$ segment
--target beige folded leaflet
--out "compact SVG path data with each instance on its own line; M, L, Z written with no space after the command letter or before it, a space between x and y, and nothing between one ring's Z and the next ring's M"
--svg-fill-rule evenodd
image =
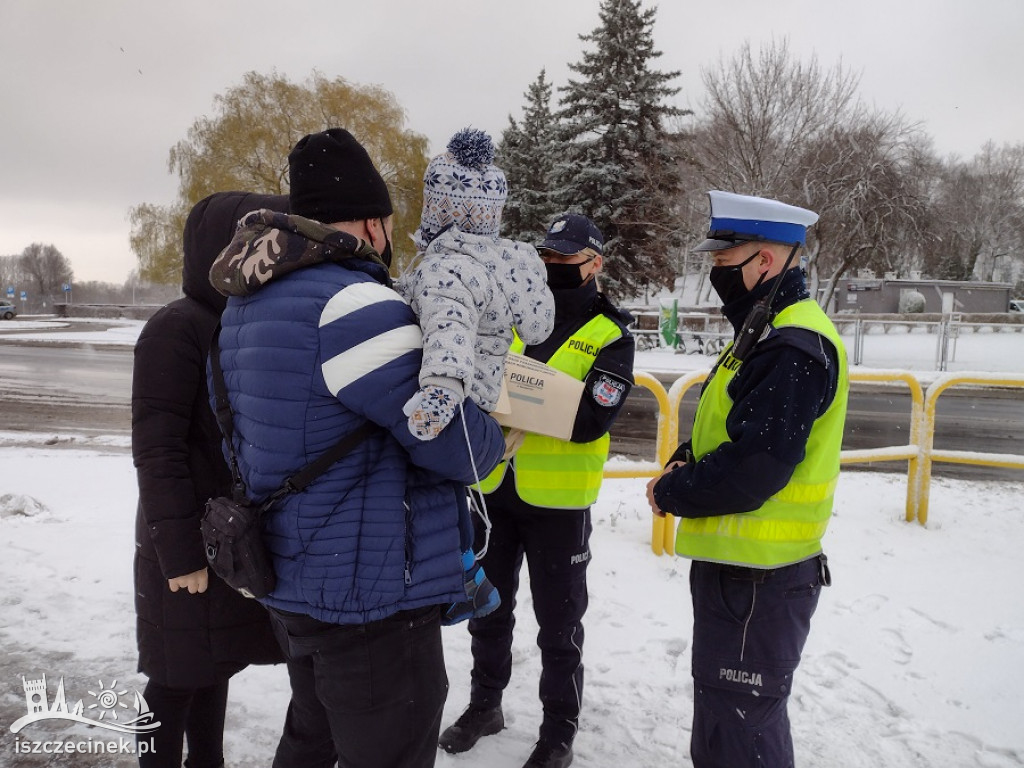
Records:
M565 440L570 438L584 386L583 382L540 362L519 354L510 353L506 356L503 385L498 402L492 414L500 424Z

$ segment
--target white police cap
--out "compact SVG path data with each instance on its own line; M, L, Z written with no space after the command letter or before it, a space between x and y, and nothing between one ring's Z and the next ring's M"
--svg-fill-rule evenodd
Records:
M804 245L806 236L806 229L818 220L818 213L770 199L714 190L708 192L710 203L710 227L705 240L692 249L697 252L710 252L727 249L746 242L759 241Z

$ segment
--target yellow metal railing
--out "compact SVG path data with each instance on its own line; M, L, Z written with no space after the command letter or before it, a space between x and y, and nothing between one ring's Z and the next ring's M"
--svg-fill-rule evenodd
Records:
M909 444L841 451L841 464L849 464L906 460L908 464L905 520L910 522L916 519L922 526L927 522L932 463L937 461L1008 468L1024 469L1024 455L984 453L934 449L936 399L948 388L958 385L1001 387L1024 387L1024 375L1006 374L947 374L938 378L924 392L919 380L911 372L887 370L856 370L850 372L850 381L888 384L906 384L911 396L910 439ZM655 377L645 372L636 372L634 376L637 384L651 391L659 404L655 462L635 462L626 466L608 465L603 476L610 478L656 477L679 444L679 411L682 400L689 389L705 381L710 370L687 373L674 381L667 392ZM651 547L656 555L674 551L675 516L653 517Z
M1024 469L1024 455L984 453L946 450L938 451L933 448L937 400L942 393L953 386L968 385L995 387L1024 387L1024 374L951 373L938 377L927 389L925 402L921 457L917 483L917 519L921 525L927 524L932 463L936 461L1020 469Z
M903 371L871 370L856 370L849 373L850 382L905 383L910 390L911 400L910 433L910 443L906 445L842 451L840 455L841 464L851 464L893 460L908 460L908 478L905 511L905 519L909 522L915 519L917 506L919 474L919 466L921 462L921 437L924 407L924 398L920 382L911 373Z
M689 389L703 383L710 373L710 369L689 373L676 380L671 386L668 392L670 434L675 444L665 449L666 462L679 444L679 411L682 400ZM675 550L675 516L666 513L662 518L652 514L652 551L659 556L667 552L671 555Z
M656 437L656 460L652 462L636 462L624 467L618 467L613 464L606 465L604 473L605 478L623 478L652 477L658 474L676 447L671 442L678 437L678 408L673 421L671 408L664 388L659 380L649 373L638 371L634 373L635 384L652 392L658 404L657 432Z

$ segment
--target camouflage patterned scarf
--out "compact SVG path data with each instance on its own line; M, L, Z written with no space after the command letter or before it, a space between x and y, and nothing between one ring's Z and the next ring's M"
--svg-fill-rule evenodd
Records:
M342 263L353 258L370 262L367 266L380 268L364 270L382 282L388 283L387 268L372 247L362 239L307 218L262 209L249 213L239 221L238 228L230 244L219 254L210 271L209 279L215 289L225 296L246 296L254 293L270 281L293 271L322 262Z

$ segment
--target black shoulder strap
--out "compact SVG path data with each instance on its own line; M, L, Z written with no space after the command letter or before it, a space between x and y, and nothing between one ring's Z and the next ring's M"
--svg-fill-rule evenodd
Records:
M371 434L376 426L370 422L365 422L322 453L319 457L285 480L280 487L269 495L260 505L260 511L265 512L270 508L281 498L290 493L303 491L312 481L322 474L332 465L350 452L367 437Z
M376 427L372 422L367 421L326 450L317 458L289 477L259 505L260 514L264 513L281 498L290 493L302 491L333 464L349 453L373 432ZM218 324L211 341L210 358L214 384L217 420L227 445L233 481L233 490L236 502L245 497L245 487L238 466L237 458L233 445L233 417L220 362L219 335L222 327Z
M213 333L210 349L210 361L213 378L216 407L215 412L220 429L224 437L228 439L229 451L233 452L230 439L233 434L233 421L220 360L219 338L221 327L219 322Z
M210 362L214 388L216 418L229 455L229 465L232 476L232 494L234 501L239 502L244 501L246 494L246 489L238 465L237 457L233 444L233 419L220 360L219 338L222 326L218 323L213 333L210 348Z

